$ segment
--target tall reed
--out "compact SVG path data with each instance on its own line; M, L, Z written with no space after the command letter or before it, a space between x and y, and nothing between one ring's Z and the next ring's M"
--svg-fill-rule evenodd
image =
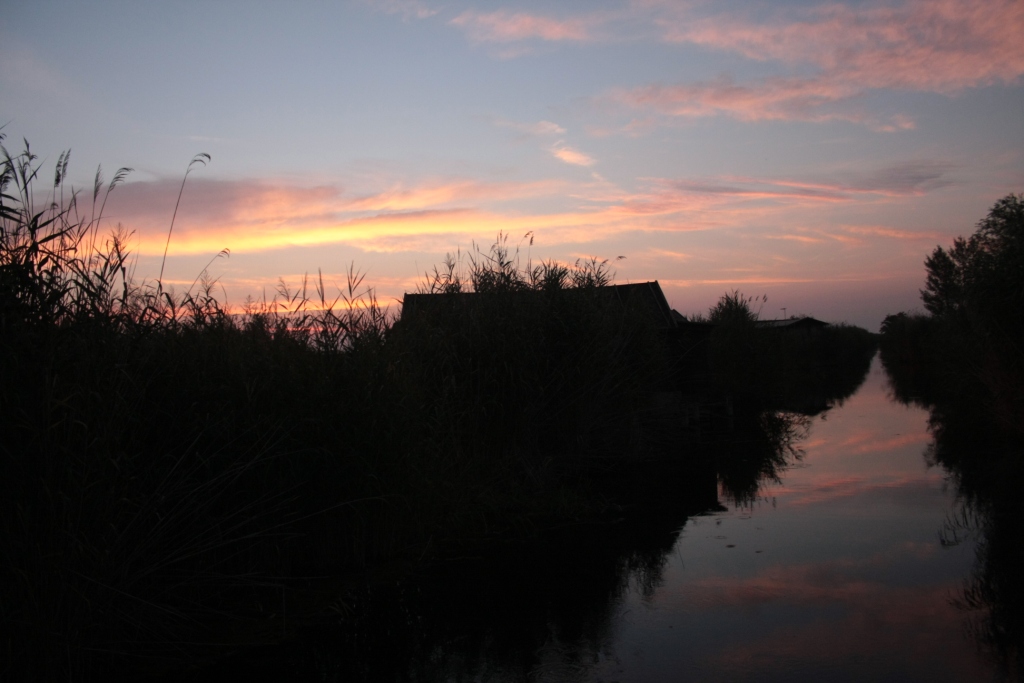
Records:
M5 675L28 677L83 676L130 662L189 661L215 650L244 623L283 619L302 588L308 610L325 578L369 572L386 560L423 558L453 538L481 536L503 528L528 527L531 516L565 511L563 491L583 484L586 472L631 449L633 414L643 400L658 351L656 337L634 315L594 294L612 274L598 261L521 267L504 242L444 269L423 286L439 292L475 291L484 297L474 311L454 308L429 319L397 322L353 267L342 290L332 294L321 275L293 286L283 282L271 300L249 300L242 315L228 314L214 295L216 282L204 273L181 295L133 276L128 230L104 225L104 202L131 170L121 168L107 184L97 171L90 204L66 184L69 154L60 155L52 186L37 198L42 169L27 145L19 155L2 150L0 214L0 406L5 432L0 444L0 596Z

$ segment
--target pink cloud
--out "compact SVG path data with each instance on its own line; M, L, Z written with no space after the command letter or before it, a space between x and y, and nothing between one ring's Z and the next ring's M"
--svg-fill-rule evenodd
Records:
M724 76L712 81L681 84L655 84L612 92L608 98L628 107L653 111L665 116L688 118L726 116L743 121L796 120L814 122L841 120L865 125L878 131L891 132L913 128L915 121L902 114L880 117L864 110L856 100L872 90L904 90L955 94L971 87L1019 83L1024 71L1024 4L1014 0L995 0L983 4L969 0L913 0L894 6L873 5L852 7L835 2L797 10L778 11L765 22L740 13L694 17L691 7L662 9L656 21L664 41L736 53L753 60L779 62L791 71L813 69L809 74L776 76L739 84Z
M781 235L771 235L765 236L769 239L787 240L807 244L819 244L825 241L824 239L818 237L814 237L806 235L794 234L783 234Z
M898 240L919 241L935 241L944 239L945 237L935 232L920 232L901 230L883 226L845 226L844 229L849 232L863 235L884 237Z
M824 106L850 98L858 93L858 89L850 85L818 79L774 78L748 85L735 83L731 78L724 76L714 81L693 84L667 85L654 84L631 89L615 91L609 97L614 101L634 108L651 109L665 115L690 118L727 115L746 122L797 119L817 122L840 119L862 122L868 117L862 114L822 110Z
M222 181L197 178L189 180L176 221L171 247L171 255L214 254L226 247L236 254L310 245L348 243L364 249L392 251L403 241L422 244L425 238L443 251L455 241L503 231L511 234L527 230L543 230L549 243L590 242L626 229L631 216L616 210L616 200L605 206L571 206L574 188L587 194L607 183L578 183L571 188L562 180L493 183L459 179L398 185L361 195L352 195L336 184L306 186L261 180ZM127 182L113 194L104 219L109 226L120 222L137 236L132 246L141 255L161 254L180 181ZM563 197L571 204L559 210L525 213L507 205L515 200L538 197ZM562 160L585 164L590 158L566 147ZM443 236L445 245L438 247L436 241Z
M722 176L697 179L648 179L646 191L616 197L617 211L639 216L708 208L727 205L739 211L746 203L759 206L770 204L790 206L812 206L824 204L866 200L872 198L920 196L952 184L948 176L949 165L933 161L918 161L893 165L865 171L836 172L833 176L816 182L784 178L762 178L743 176ZM830 233L828 237L840 241L853 239ZM793 239L815 239L814 235L799 237L789 233Z
M710 82L681 85L650 85L632 89L613 91L608 97L611 101L634 108L653 110L663 115L686 118L698 118L723 115L747 122L795 120L811 122L846 121L864 125L882 132L912 129L915 125L913 121L901 115L882 118L849 105L849 101L863 93L863 88L822 76L811 78L771 78L748 84L739 84L724 76Z
M1024 34L1024 5L1014 0L994 0L982 3L965 0L912 0L895 7L887 6L850 7L836 3L815 6L797 13L786 13L767 23L758 23L741 16L715 16L700 20L662 20L665 40L695 44L739 53L751 59L815 65L829 75L828 81L854 88L895 88L950 93L970 87L1015 82L1024 74L1024 50L1020 36Z
M886 174L876 170L808 180L797 178L710 177L703 179L647 178L634 189L625 189L597 176L573 181L497 182L463 178L436 178L399 182L387 177L355 177L360 193L334 181L306 185L278 180L214 180L195 175L188 180L170 247L169 259L182 259L169 272L181 274L187 287L206 261L223 248L231 249L232 259L217 263L236 302L253 289L244 281L246 264L258 261L267 269L270 289L279 274L333 263L342 255L372 264L376 254L441 254L475 240L489 240L500 230L514 236L534 230L546 250L563 244L580 251L602 251L594 245L604 240L642 240L652 247L636 254L611 245L604 258L626 253L631 259L616 264L626 277L656 277L675 291L721 290L740 286L807 288L825 283L875 282L892 276L891 264L871 249L891 238L831 229L838 235L857 234L856 257L871 260L859 264L848 257L839 267L833 258L842 247L830 240L816 246L790 244L791 240L769 240L773 234L828 238L828 233L812 227L822 207L847 202L859 206L890 201L875 181ZM121 223L137 235L131 246L140 257L139 277L153 277L158 269L180 179L129 183L117 188L107 205L105 226ZM907 181L900 192L915 194L930 181ZM684 242L670 242L670 235L691 232ZM540 197L540 205L519 200ZM743 273L729 267L744 264Z
M186 187L175 228L176 246L187 252L197 249L209 250L217 239L234 241L214 248L214 252L225 246L236 249L263 243L268 248L293 243L307 243L332 225L340 226L388 221L397 225L416 220L431 224L437 215L462 216L481 204L495 204L528 197L547 196L564 191L564 182L554 181L488 183L463 179L428 181L410 186L400 183L369 194L351 195L336 183L307 186L260 180L229 181L191 178ZM172 179L147 182L129 182L114 191L107 207L106 222L110 225L120 222L140 235L143 249L150 248L166 234L180 182Z
M586 166L593 166L596 162L593 158L560 142L553 146L550 150L553 156L566 163L571 165Z
M474 10L468 10L453 19L450 23L463 29L474 43L495 42L504 43L535 39L547 41L586 41L592 38L590 31L593 21L583 17L564 19L558 19L537 15L503 10L487 13L481 13Z

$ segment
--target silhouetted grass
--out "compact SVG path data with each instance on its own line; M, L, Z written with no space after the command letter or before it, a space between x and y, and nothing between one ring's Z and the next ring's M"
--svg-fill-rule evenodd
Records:
M0 410L5 422L0 451L0 593L4 675L29 678L80 677L126 666L197 662L237 644L278 641L327 604L347 613L341 585L387 575L388 565L410 566L456 543L503 533L530 534L539 522L595 516L609 503L609 482L627 481L652 455L643 427L654 393L665 390L667 361L663 337L637 309L601 293L612 277L605 262L524 264L502 237L488 250L448 259L424 282L423 291L442 295L428 311L402 317L381 307L353 268L342 290L333 295L320 277L293 285L282 282L272 300L248 301L242 314L229 314L213 294L216 284L204 271L184 294L133 277L125 230L104 225L103 206L130 170L122 168L105 187L98 171L90 203L65 186L68 157L60 156L52 187L39 198L40 166L27 147L19 156L2 151L0 218ZM744 500L762 478L776 476L792 449L797 421L763 412L787 407L785 398L816 378L799 361L820 356L822 365L862 358L868 345L859 332L841 329L807 342L751 331L742 323L716 332L713 361L720 386L748 404L749 425L739 431L758 442L756 457L728 463L731 496ZM827 401L846 394L831 384L821 390Z
M285 636L288 622L333 600L330 576L354 576L391 560L416 561L447 541L529 526L531 517L582 514L601 501L586 496L585 474L635 450L635 416L650 390L658 358L657 338L634 313L593 294L611 277L603 263L520 265L501 240L490 253L473 253L464 276L453 267L425 286L478 292L483 305L397 324L353 270L336 299L319 279L290 288L283 282L271 301L250 301L240 316L224 311L205 272L184 295L133 278L123 229L105 233L102 205L129 171L123 168L104 190L98 172L90 207L64 185L68 157L62 154L50 196L37 201L40 168L27 147L19 156L4 151L0 227L0 404L5 426L0 449L0 608L4 631L4 673L24 677L80 676L126 660L192 662L230 643Z

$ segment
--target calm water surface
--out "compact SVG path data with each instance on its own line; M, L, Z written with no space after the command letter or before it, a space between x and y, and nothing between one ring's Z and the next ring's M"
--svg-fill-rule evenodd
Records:
M974 562L975 543L971 538L952 546L939 536L956 512L955 490L940 467L929 467L924 453L930 441L926 411L892 402L877 358L863 387L843 405L814 420L802 445L803 459L784 472L779 483L766 482L756 503L738 506L721 499L728 510L688 519L667 560L659 583L651 592L635 588L623 593L606 648L579 673L584 680L629 681L726 680L749 681L837 680L948 681L992 680L992 667L965 630L965 612L954 605Z
M659 501L639 519L562 529L544 543L498 545L490 555L444 563L383 597L375 593L349 606L355 613L262 661L260 673L297 680L488 681L982 681L1000 678L992 660L967 630L972 614L957 603L975 566L978 537L957 522L961 506L943 468L929 465L928 413L890 401L886 378L877 359L861 388L842 405L811 419L795 444L800 452L774 481L763 481L756 495L739 503L717 483L715 473L682 471L682 480L647 476L636 484L642 498ZM730 472L757 471L756 447L733 443Z

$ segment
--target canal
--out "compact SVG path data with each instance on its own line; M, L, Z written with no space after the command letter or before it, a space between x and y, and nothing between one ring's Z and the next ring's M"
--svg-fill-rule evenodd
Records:
M965 591L978 564L979 522L959 497L955 479L931 457L934 441L927 410L896 402L878 357L855 394L817 415L781 415L773 433L783 440L736 471L736 453L765 447L739 441L730 445L730 465L647 482L658 501L635 514L624 508L621 518L551 529L540 540L499 543L441 562L388 590L352 597L339 606L339 619L295 643L263 652L254 673L297 680L517 681L967 681L1000 680L1005 674L976 632L983 608L965 599Z

